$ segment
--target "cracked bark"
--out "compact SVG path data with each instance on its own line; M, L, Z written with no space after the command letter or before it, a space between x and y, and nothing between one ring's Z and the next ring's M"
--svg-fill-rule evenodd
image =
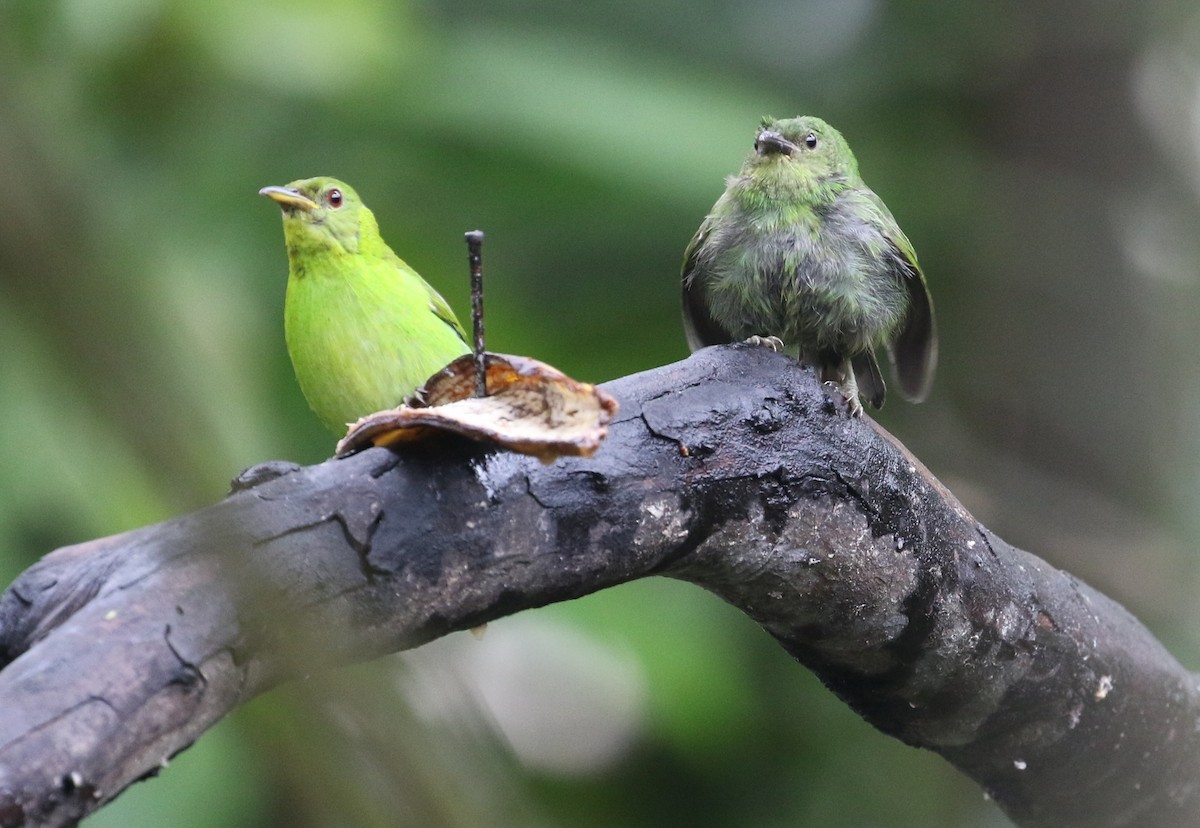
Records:
M988 532L901 446L866 419L852 421L834 407L809 373L767 350L736 346L704 350L685 361L607 384L623 409L598 455L543 464L450 439L393 452L377 449L305 469L282 463L259 466L240 478L232 495L207 509L150 527L57 550L26 571L0 599L0 825L71 823L157 769L234 706L317 665L371 658L520 611L656 573L693 582L743 609L875 728L938 753L979 783L1020 826L1199 825L1200 804L1200 700L1197 677L1182 668L1135 619L1111 600Z

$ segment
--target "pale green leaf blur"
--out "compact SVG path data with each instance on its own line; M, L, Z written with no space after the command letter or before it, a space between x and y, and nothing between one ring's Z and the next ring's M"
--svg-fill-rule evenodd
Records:
M920 254L940 316L941 364L930 401L915 407L894 398L879 416L990 528L1110 593L1142 617L1190 667L1198 663L1196 535L1200 526L1200 9L1184 1L979 4L868 0L612 3L178 0L6 0L0 6L0 567L5 583L51 548L167 518L219 500L236 471L267 458L320 462L333 448L296 388L283 344L282 306L286 269L278 209L255 191L302 177L331 174L352 183L378 216L385 238L467 317L465 230L485 229L490 348L539 357L584 380L601 381L684 358L677 276L684 245L747 151L761 115L819 114L841 129ZM872 731L741 614L689 585L651 580L495 623L481 641L457 635L414 654L315 676L257 699L87 823L96 826L576 826L1007 825L979 790L941 761Z

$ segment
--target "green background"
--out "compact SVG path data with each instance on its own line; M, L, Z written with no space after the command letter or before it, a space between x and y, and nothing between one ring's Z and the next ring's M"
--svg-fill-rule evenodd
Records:
M1125 602L1188 664L1197 664L1197 494L1200 490L1200 11L1191 2L976 3L851 0L635 3L169 0L0 0L0 569L5 583L51 548L167 518L219 500L236 471L271 457L318 463L333 447L295 387L281 332L286 265L277 206L254 194L261 186L328 174L351 182L378 216L385 238L467 317L465 229L485 229L490 348L538 357L583 380L601 381L684 358L677 281L683 246L748 150L761 115L819 114L841 129L918 250L939 312L942 361L930 401L916 408L894 398L879 416L986 525ZM576 826L1007 825L978 789L932 755L909 749L866 727L744 617L698 589L655 579L496 623L480 643L461 635L416 653L315 677L257 699L88 823L96 826L521 825ZM617 747L598 760L574 710L550 734L530 697L543 689L618 729ZM482 702L509 666L508 719ZM523 661L521 653L560 653L560 668ZM526 743L566 751L533 760Z

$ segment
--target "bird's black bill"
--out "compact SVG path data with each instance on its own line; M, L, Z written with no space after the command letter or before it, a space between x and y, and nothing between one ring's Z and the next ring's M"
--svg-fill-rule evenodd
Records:
M797 146L789 141L778 132L764 129L759 132L756 138L755 149L760 155L781 154L789 157L798 150Z

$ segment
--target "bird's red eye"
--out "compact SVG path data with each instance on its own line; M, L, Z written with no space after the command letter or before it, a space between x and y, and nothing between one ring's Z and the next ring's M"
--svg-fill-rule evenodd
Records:
M805 137L805 146L809 149L813 149L817 146L818 140L816 134L810 131Z
M329 190L326 196L327 203L333 208L337 208L341 206L343 202L343 193L338 189L334 188L334 189Z

